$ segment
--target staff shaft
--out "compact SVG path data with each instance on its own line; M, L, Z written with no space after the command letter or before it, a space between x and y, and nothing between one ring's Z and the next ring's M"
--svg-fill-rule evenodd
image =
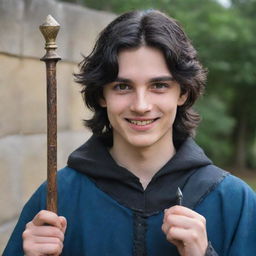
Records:
M47 200L46 202L47 206L47 210L57 213L57 184L56 180L57 166L57 93L56 70L56 63L60 58L55 51L57 48L55 41L57 35L60 27L54 18L49 14L46 19L45 23L40 26L40 29L46 41L45 45L46 53L44 57L40 59L46 63L47 92Z
M57 184L56 180L57 164L57 99L56 76L56 60L47 60L46 63L47 85L47 210L57 213Z

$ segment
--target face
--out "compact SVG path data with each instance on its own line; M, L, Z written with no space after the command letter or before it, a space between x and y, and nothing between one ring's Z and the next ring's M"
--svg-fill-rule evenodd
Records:
M172 143L172 127L175 119L177 106L183 105L186 99L186 95L181 95L179 83L175 82L168 68L163 55L160 50L146 46L141 46L143 47L124 50L120 52L118 56L119 72L116 80L105 86L103 92L104 98L100 103L102 107L106 107L109 120L113 130L113 146L132 147L144 147L160 146L164 143Z

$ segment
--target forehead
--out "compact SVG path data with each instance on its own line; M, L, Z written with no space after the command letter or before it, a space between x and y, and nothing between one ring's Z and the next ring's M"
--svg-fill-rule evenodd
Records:
M162 52L158 49L153 47L145 46L140 46L142 47L121 50L118 55L118 63L119 69L118 76L126 78L127 77L131 78L141 76L149 77L160 76L169 76L172 74L169 70L164 56Z

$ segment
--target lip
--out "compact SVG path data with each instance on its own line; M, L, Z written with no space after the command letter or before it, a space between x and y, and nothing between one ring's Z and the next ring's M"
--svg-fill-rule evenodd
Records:
M152 129L155 125L155 124L159 118L125 118L130 128L137 131L144 131ZM141 124L136 124L135 122L137 122ZM133 120L134 122L132 122ZM147 123L148 122L150 123Z

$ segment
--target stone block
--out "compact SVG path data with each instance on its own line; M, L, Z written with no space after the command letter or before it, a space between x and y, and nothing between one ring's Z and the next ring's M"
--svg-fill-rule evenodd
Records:
M61 61L57 69L57 100L57 104L58 108L57 108L58 130L61 131L69 129L70 129L71 125L70 124L70 116L76 116L76 113L72 112L72 93L75 89L75 86L73 86L73 74L74 64Z
M42 133L46 132L46 86L45 69L44 64L38 60L34 59L20 59L20 67L17 73L15 80L16 85L19 89L20 105L19 111L17 112L20 116L20 133L27 134Z
M0 25L1 23L0 30L0 52L3 52L11 54L20 55L22 51L22 37L23 25L24 5L24 1L16 0L1 0L0 5Z
M14 228L17 221L17 219L15 219L11 221L0 226L0 255L2 255L3 251L6 246L7 243Z
M45 69L44 64L38 60L28 59L20 59L4 55L0 55L1 68L0 81L0 96L1 104L0 113L1 117L0 130L0 135L2 136L10 134L29 133L41 133L46 131L46 100Z
M72 82L70 90L70 109L69 120L70 128L71 130L80 131L84 130L83 120L88 119L91 115L92 114L90 110L86 107L83 101L82 96L80 92L82 87L78 84L74 82Z
M26 82L21 85L21 97L22 101L21 108L22 112L21 114L22 118L21 123L21 132L27 134L41 133L45 133L47 128L46 127L47 124L46 120L47 116L46 107L47 98L46 93L46 71L44 63L35 60L31 60L27 59L24 63L22 70L20 70L20 75L23 76ZM70 102L69 98L71 97L69 93L73 77L72 78L73 64L62 62L57 63L57 118L58 130L64 130L68 128L69 124L69 118L68 114L70 106ZM33 66L33 72L31 75L31 69ZM32 108L34 111L27 111Z
M7 137L0 139L0 160L1 164L0 169L0 208L1 206L0 224L11 219L19 214L24 204L36 189L46 178L46 135L32 135L28 136L16 135Z
M20 133L27 134L46 133L46 73L44 63L33 59L18 59L10 56L0 55L1 70L2 70L0 77L0 99L1 103L0 114L1 118L0 127L0 136ZM74 113L70 110L73 109L71 104L78 104L72 100L73 92L77 86L73 85L73 77L72 75L75 64L60 62L57 67L57 107L58 130L64 130L73 125L69 124L71 115L73 119Z
M21 167L21 179L22 199L23 205L27 201L39 186L42 183L47 179L47 140L46 135L31 135L29 136L23 136L22 141L23 139L23 151Z
M58 137L58 169L60 169L66 166L67 160L69 155L76 149L80 146L87 141L87 140L91 135L91 133L85 130L86 131L79 131L81 132L75 131L76 132L72 131L61 132Z
M101 11L98 11L76 5L68 4L63 2L58 4L58 16L59 22L62 26L62 30L60 31L59 40L60 51L63 57L67 59L75 62L79 62L82 60L81 55L82 54L86 55L90 53L93 48L95 42L99 32L111 21L117 16L117 15Z
M1 162L0 171L0 205L1 211L0 220L0 224L2 224L7 221L8 221L14 217L19 213L22 206L21 197L22 199L21 181L20 183L21 178L21 174L20 167L22 159L21 141L20 136L11 136L7 138L0 138L0 164Z
M0 100L1 104L0 113L1 118L0 125L0 137L6 134L12 134L19 133L20 129L20 100L19 89L17 85L17 80L20 80L17 76L17 71L19 70L20 62L17 58L9 56L1 55L0 53Z
M45 135L32 135L30 136L24 136L23 141L24 147L21 166L22 174L21 173L22 194L23 198L22 199L23 203L25 203L42 182L46 181L47 175L47 144ZM59 132L58 135L57 165L57 168L60 169L66 166L67 160L70 153L75 149L85 142L91 134L87 132L74 132L69 131L65 132Z

